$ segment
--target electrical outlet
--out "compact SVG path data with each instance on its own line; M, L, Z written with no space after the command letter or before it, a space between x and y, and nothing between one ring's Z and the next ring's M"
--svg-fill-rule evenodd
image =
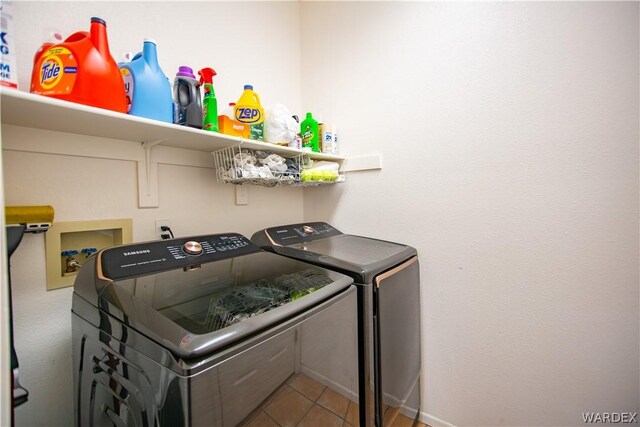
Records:
M235 203L237 206L248 205L249 201L248 189L246 185L237 185L236 188L236 201Z
M162 231L162 226L171 227L171 221L169 220L156 220L155 223L155 238L161 240L164 238L169 238L171 237L169 231Z

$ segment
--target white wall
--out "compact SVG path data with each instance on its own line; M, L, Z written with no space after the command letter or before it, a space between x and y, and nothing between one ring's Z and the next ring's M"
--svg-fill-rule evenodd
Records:
M53 29L65 37L78 31L90 31L90 17L96 16L106 20L110 50L115 60L119 61L124 52L136 53L142 50L144 37L156 39L160 66L172 82L179 65L188 65L196 71L204 67L212 67L218 74L213 80L219 108L237 100L242 92L244 84L253 84L264 106L277 102L285 104L294 113L300 108L300 84L299 7L291 2L201 2L142 1L104 2L100 1L58 2L17 1L14 7L16 39L18 56L19 88L28 92L34 54Z
M423 332L423 410L426 421L436 424L444 421L457 425L583 425L581 411L639 412L638 172L639 82L638 3L547 2L463 3L328 3L302 2L302 97L306 109L323 112L324 120L337 123L344 154L384 153L383 171L350 174L345 186L304 192L305 220L328 220L344 231L409 243L417 247L421 257Z
M88 30L90 16L99 16L107 21L111 52L116 55L125 50L139 51L145 35L157 39L161 67L172 80L178 65L187 64L196 69L211 65L219 74L215 84L219 105L238 99L244 83L253 83L265 106L280 101L296 112L300 104L299 8L296 3L260 3L108 2L46 3L19 2L14 5L20 88L28 89L33 55L43 39L42 28L57 26L65 35L80 30ZM159 166L159 209L138 209L136 162L4 150L3 154L5 200L7 205L29 205L52 204L56 211L55 221L133 218L133 240L138 241L154 239L155 219L170 219L176 236L232 231L248 234L275 223L302 221L302 189L280 189L249 188L249 206L234 206L235 187L216 183L214 169L164 165ZM71 288L47 292L45 278L44 235L27 235L11 260L13 285L16 347L20 361L22 383L30 392L30 401L16 410L16 426L69 426L73 421L71 355ZM55 145L81 136L4 125L2 132L3 142L35 141ZM85 144L108 144L113 141L85 137Z

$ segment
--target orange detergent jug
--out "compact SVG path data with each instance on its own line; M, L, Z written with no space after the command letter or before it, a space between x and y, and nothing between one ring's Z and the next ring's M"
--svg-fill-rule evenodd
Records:
M99 18L92 17L90 32L83 31L74 33L63 42L58 44L47 43L43 44L36 54L34 60L30 92L78 103L125 113L127 112L126 93L123 80L120 71L109 50L105 21Z

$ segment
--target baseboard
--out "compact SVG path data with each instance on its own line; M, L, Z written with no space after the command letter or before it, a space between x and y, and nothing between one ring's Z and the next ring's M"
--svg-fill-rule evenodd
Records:
M455 425L447 422L427 413L420 410L418 418L419 421L432 427L456 427ZM400 413L411 419L415 416L416 410L415 408L411 408L407 406L403 406L400 410Z
M456 427L455 425L447 422L429 414L421 410L419 417L419 419L421 422L433 427Z
M303 365L300 365L300 372L321 383L330 387L344 396L353 401L358 402L358 395L345 387L333 381L311 369ZM423 411L420 411L419 416L419 421L433 427L456 427L455 425L438 418ZM413 408L403 407L400 412L404 415L411 417L417 411Z

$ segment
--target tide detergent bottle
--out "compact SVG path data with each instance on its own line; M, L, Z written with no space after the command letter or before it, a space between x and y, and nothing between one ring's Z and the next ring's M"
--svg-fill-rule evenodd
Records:
M170 83L158 63L156 42L151 39L144 39L143 51L135 55L131 61L119 64L126 92L129 114L171 123L173 122L173 103Z
M243 93L237 102L234 108L234 119L239 122L247 124L250 126L250 139L261 141L264 141L263 121L264 123L264 111L261 105L259 95L253 91L253 85L245 85Z
M91 20L90 32L76 32L61 43L57 44L47 43L43 44L36 54L32 74L30 92L78 103L125 113L127 110L125 88L118 66L110 54L105 21L94 16Z

